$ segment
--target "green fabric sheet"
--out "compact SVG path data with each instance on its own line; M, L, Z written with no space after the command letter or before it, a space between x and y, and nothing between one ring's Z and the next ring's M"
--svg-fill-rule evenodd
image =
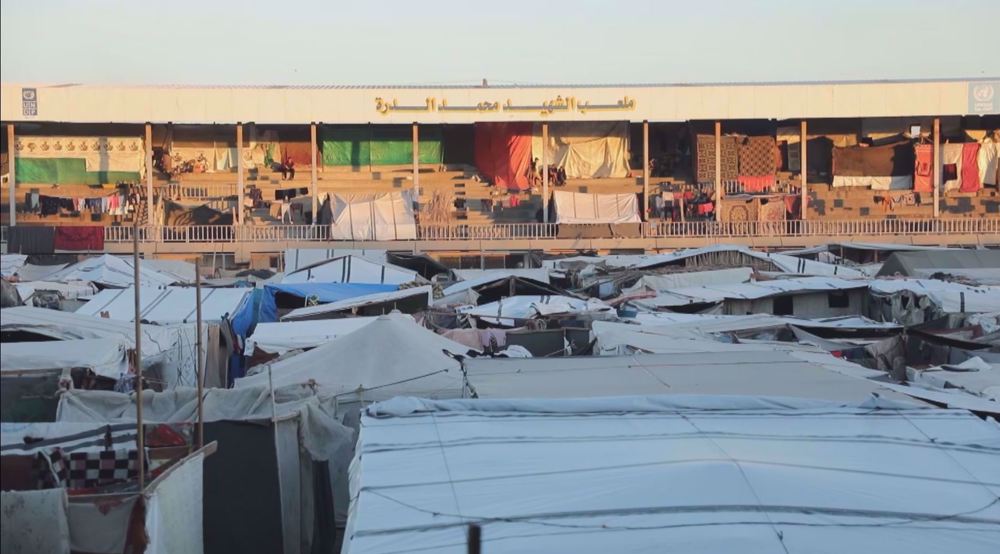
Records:
M16 158L16 179L18 183L33 184L86 184L90 185L105 184L112 184L123 181L140 181L140 176L139 172L116 171L87 171L85 160L76 158Z
M324 165L338 166L401 165L412 163L412 141L411 128L407 126L379 126L362 125L350 126L325 127L321 130L323 161ZM419 135L419 163L424 164L442 164L443 157L441 133L439 128L421 128Z

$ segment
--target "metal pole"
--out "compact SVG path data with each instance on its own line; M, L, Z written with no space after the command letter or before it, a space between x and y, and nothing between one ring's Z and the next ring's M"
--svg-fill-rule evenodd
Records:
M413 121L412 126L412 167L414 191L414 196L413 200L415 205L419 206L420 187L419 172L419 136L418 123Z
M316 226L318 218L318 200L317 151L317 127L315 122L310 124L311 152L311 176L312 198L312 224Z
M542 122L542 158L541 162L542 180L543 185L542 194L543 223L549 223L549 185L547 149L548 145L548 126L547 122Z
M800 219L807 220L808 208L807 175L807 142L808 132L806 120L802 120L800 130L800 169L801 191L801 198Z
M9 225L12 227L16 225L16 160L15 133L14 124L8 122L7 126L8 154L8 166L9 216Z
M649 153L649 125L648 120L643 120L642 126L643 136L643 195L645 202L644 212L648 218L650 212L649 181L650 166Z
M204 424L203 407L204 385L204 372L202 332L203 332L202 321L201 274L200 275L201 255L199 254L195 261L196 277L196 319L197 325L196 337L197 357L196 364L197 392L198 396L197 405L197 445L199 449L204 446Z
M236 220L239 225L243 223L244 180L243 165L243 126L241 122L238 122L236 127L237 155L237 167L238 171L237 182L237 189L238 193L237 204L237 216Z
M721 121L716 121L714 126L715 142L715 204L714 209L716 222L721 219L722 205L721 207L722 193L721 162Z
M141 341L142 337L141 318L140 283L139 238L139 231L138 218L133 223L133 264L134 314L135 347L134 352L135 374L137 437L138 483L140 493L144 488L145 455L144 448L142 372Z
M481 554L481 526L477 524L473 523L468 525L467 548L467 554Z
M146 179L146 221L147 225L152 224L153 212L153 161L152 138L152 128L151 123L147 122L145 126Z
M934 171L933 208L933 216L936 220L940 215L940 192L942 181L942 167L940 153L940 119L935 117L933 121L933 149Z

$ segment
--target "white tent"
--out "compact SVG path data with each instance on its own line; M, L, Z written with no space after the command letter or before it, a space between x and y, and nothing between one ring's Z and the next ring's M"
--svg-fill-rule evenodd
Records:
M283 316L281 321L289 321L313 319L333 318L339 312L349 312L354 309L363 309L367 306L385 305L386 312L392 311L392 304L413 301L421 302L424 307L429 306L433 299L433 293L431 285L423 286L364 295L329 303L295 309Z
M329 283L392 284L397 285L418 280L418 274L411 270L385 263L378 263L362 257L350 255L327 260L303 267L293 272L286 273L281 282L286 283L306 283L310 282Z
M550 295L546 296L530 295L503 298L502 300L473 307L458 308L458 312L481 320L490 323L511 327L519 325L521 320L532 319L542 316L557 315L588 314L614 314L613 308L601 300L592 298L586 300L565 296Z
M258 323L251 336L247 338L244 353L249 357L257 348L264 352L281 355L291 350L313 348L368 325L378 318L372 317L349 317L332 319L280 322Z
M26 263L28 256L23 254L2 254L0 257L0 277L8 278L19 271Z
M455 269L451 271L460 279L459 283L463 283L469 286L477 286L495 281L501 280L511 276L525 278L544 283L550 283L550 279L549 270L545 268L506 268L502 269Z
M637 269L649 269L668 264L680 262L686 259L713 254L732 252L742 254L757 260L769 262L781 272L802 275L827 276L838 277L849 279L865 279L866 274L858 270L847 266L830 264L804 259L784 254L759 252L744 246L728 245L723 244L698 248L686 249L664 254L644 256L642 260L637 262L633 267Z
M565 224L614 224L637 223L641 222L638 198L635 194L597 194L562 191L557 190L553 193L556 215L556 223Z
M368 554L404 545L409 550L456 554L467 551L467 527L472 521L482 526L483 551L498 554L532 552L681 552L771 554L778 552L866 552L884 544L911 554L994 553L1000 510L996 489L1000 464L1000 427L964 411L921 407L877 398L858 403L768 397L663 395L581 399L441 400L398 398L366 408L352 470L352 506L343 553Z
M196 289L192 287L168 287L164 288L142 287L140 291L140 320L158 324L189 323L196 320ZM87 303L77 310L77 314L99 317L103 312L107 312L110 319L133 321L135 316L134 290L130 287L123 289L105 290L92 297ZM201 291L203 322L217 322L227 315L232 316L243 301L246 296L252 293L252 288L208 288Z
M282 270L287 273L331 259L350 255L364 258L377 263L384 263L386 259L386 249L342 249L338 248L332 249L308 248L291 248L285 250L283 254L284 265Z
M83 299L89 297L98 292L97 288L93 283L84 281L57 282L51 281L39 281L18 282L14 284L23 302L27 305L31 305L31 299L37 292L50 291L58 293L64 299L70 300Z
M122 338L103 338L54 341L5 342L0 350L0 371L8 372L13 371L78 368L86 368L92 370L97 375L117 380L128 371L127 349L131 346Z
M416 223L413 210L413 200L411 191L362 194L331 194L330 199L333 221L331 228L331 238L341 240L407 240L416 239Z
M75 281L89 281L105 287L114 288L130 287L134 282L134 272L131 258L114 256L106 254L86 259L48 276L47 280L62 282ZM154 262L147 264L140 260L140 279L143 286L164 286L189 283L194 275L193 265L182 262L170 262L166 264ZM181 275L172 271L177 270L177 266L182 266ZM185 266L192 266L189 270Z
M888 296L905 291L920 297L926 297L944 312L949 313L991 312L1000 311L1000 286L970 286L959 283L930 279L896 278L898 279L875 279L870 282L870 289L874 295Z
M749 268L733 268L719 270L684 272L661 274L648 274L643 276L631 287L627 288L623 292L636 292L648 289L663 292L687 287L717 285L730 285L750 282L753 276L753 270Z
M235 387L267 386L270 380L275 388L315 383L320 394L336 396L343 402L372 401L408 394L432 397L461 397L464 385L459 362L445 353L466 354L468 347L447 339L418 325L408 316L391 314L378 317L376 321L306 352L269 364L263 364L250 369L256 373L236 381Z
M781 295L850 290L868 288L868 283L864 281L852 281L831 277L803 277L741 283L722 283L661 290L655 298L635 300L637 305L653 309L668 307L675 307L700 303L716 303L728 300L756 300Z

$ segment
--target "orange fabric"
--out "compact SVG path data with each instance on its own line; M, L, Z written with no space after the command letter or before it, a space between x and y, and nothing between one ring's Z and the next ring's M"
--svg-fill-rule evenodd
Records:
M922 192L929 193L933 192L933 149L932 145L926 144L916 145L915 152L914 187L914 192Z
M497 187L504 187L510 190L525 190L529 188L527 173L530 167L531 158L533 123L516 122L514 123L476 123L474 136L475 146L475 163L480 172L484 175Z
M279 145L281 155L276 162L282 161L289 157L298 166L310 167L312 163L311 142L280 142ZM317 152L317 164L322 165L322 156Z
M737 178L745 192L762 192L771 188L775 185L776 179L775 175L750 176L741 175Z

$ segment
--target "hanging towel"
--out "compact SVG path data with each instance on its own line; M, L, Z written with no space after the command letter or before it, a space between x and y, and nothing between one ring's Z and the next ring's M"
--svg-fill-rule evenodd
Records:
M933 147L929 144L922 144L915 147L916 160L914 171L914 191L919 192L925 192L929 193L933 191Z
M980 143L963 143L962 160L962 171L960 177L961 184L960 189L961 192L976 192L981 188L981 184L978 163L978 159L980 147Z

